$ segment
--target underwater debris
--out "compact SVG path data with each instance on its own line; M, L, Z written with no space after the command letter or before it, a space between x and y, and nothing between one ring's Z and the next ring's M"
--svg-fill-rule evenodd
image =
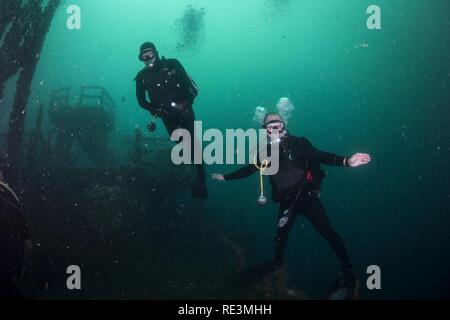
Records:
M204 7L198 8L192 5L188 5L185 10L181 18L175 20L173 28L176 33L179 40L176 46L176 51L188 51L193 52L197 51L204 40L205 39L204 35L205 25L204 19L206 12Z

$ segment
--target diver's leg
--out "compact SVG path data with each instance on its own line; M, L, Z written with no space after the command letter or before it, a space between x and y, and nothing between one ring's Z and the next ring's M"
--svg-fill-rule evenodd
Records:
M298 215L299 214L286 215L284 214L291 204L289 202L280 204L277 234L275 240L275 254L273 259L265 263L260 263L244 269L237 274L234 280L237 287L242 288L249 286L251 284L260 280L283 265L283 257L287 242L288 237ZM284 218L288 217L288 219Z
M293 208L289 215L288 211L292 203L281 203L280 205L278 219L277 233L274 240L275 244L275 253L273 261L275 267L281 266L283 263L283 258L287 243L290 232L292 229L298 216L295 208Z
M195 133L195 115L191 105L187 113L183 119L183 127L189 131L191 135L191 150L193 150L192 155L192 160L195 165L197 172L197 181L203 183L205 182L206 176L203 163L199 164L195 164L195 156L199 157L198 162L202 161L202 153L203 151L201 145L201 141L198 140ZM197 140L198 142L196 145L195 141ZM197 146L198 150L195 150L197 144Z
M169 137L171 137L175 130L180 129L185 129L189 131L190 133L190 131L187 127L186 129L183 119L180 117L162 117L162 120L166 129L168 133ZM183 141L183 137L180 137L176 143L180 143ZM191 154L193 154L192 149L191 150Z
M347 249L343 239L333 228L330 223L323 205L319 199L316 195L309 195L305 207L304 214L309 220L312 224L316 230L323 238L327 240L341 261L344 268L351 268L351 264Z
M163 116L161 116L161 118L167 131L169 135L169 137L171 137L174 131L177 129L181 128L180 124L179 124L171 118Z
M191 160L195 165L195 154L201 155L202 154L201 145L199 142L200 149L195 153L194 146L195 148L194 140L195 138L194 131L195 133L194 124L195 119L193 111L191 106L186 115L172 118L167 117L163 117L162 119L170 137L176 129L185 129L190 133L191 137L190 145L191 149ZM197 169L197 173L198 181L204 182L206 179L206 177L202 163L201 165L196 165ZM182 140L181 137L178 142L179 144Z
M174 131L181 128L186 129L191 135L191 159L196 169L197 173L197 180L193 187L191 191L193 198L207 198L206 180L206 176L203 164L195 164L194 160L195 154L202 155L201 147L196 154L194 149L195 145L194 143L195 135L194 136L195 129L194 124L195 118L194 113L191 106L189 107L188 112L183 116L173 118L163 117L162 119L167 130L170 136L171 136ZM178 143L182 141L181 137ZM201 146L200 142L198 145Z
M202 162L202 150L201 141L197 140L195 129L195 115L191 105L189 106L187 112L183 118L183 127L189 131L191 135L191 149L192 151L191 158L196 170L197 178L196 182L193 187L191 191L192 197L197 198L207 198L206 177L204 166ZM195 143L196 139L198 143ZM201 162L197 164L196 162Z
M309 200L306 204L305 216L309 219L319 234L328 241L341 261L343 266L338 278L328 291L328 299L338 299L343 300L350 299L354 296L356 288L356 279L345 244L341 236L338 235L331 225L321 202L316 195L311 195Z

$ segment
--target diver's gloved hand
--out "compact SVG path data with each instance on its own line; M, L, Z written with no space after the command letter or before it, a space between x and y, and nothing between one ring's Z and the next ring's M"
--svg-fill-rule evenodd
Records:
M207 188L206 186L206 182L204 181L197 181L192 188L191 191L192 198L199 199L206 199L208 196Z
M354 155L349 159L348 160L348 165L353 168L368 164L371 160L371 156L369 154L361 153L357 153Z
M224 175L220 174L213 174L212 177L213 180L224 181L225 181Z

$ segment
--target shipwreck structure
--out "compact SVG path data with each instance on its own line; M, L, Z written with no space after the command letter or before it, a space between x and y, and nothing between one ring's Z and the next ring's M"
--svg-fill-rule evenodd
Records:
M69 104L71 88L64 88L53 91L50 101L49 118L52 125L52 131L50 135L54 140L52 148L53 149L54 163L59 166L70 166L73 162L73 154L74 144L77 143L80 148L91 161L94 165L104 167L109 166L108 162L113 160L113 154L109 147L108 136L115 128L114 124L116 107L113 100L109 94L103 87L93 86L83 86L75 104Z

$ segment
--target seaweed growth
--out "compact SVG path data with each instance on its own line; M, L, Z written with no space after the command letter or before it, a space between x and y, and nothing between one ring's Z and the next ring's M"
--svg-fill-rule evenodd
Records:
M188 5L185 9L183 15L179 18L175 20L173 28L177 35L178 39L176 46L176 51L184 51L193 53L199 50L200 46L204 42L205 38L205 23L204 19L206 12L204 7L198 8L192 5Z

